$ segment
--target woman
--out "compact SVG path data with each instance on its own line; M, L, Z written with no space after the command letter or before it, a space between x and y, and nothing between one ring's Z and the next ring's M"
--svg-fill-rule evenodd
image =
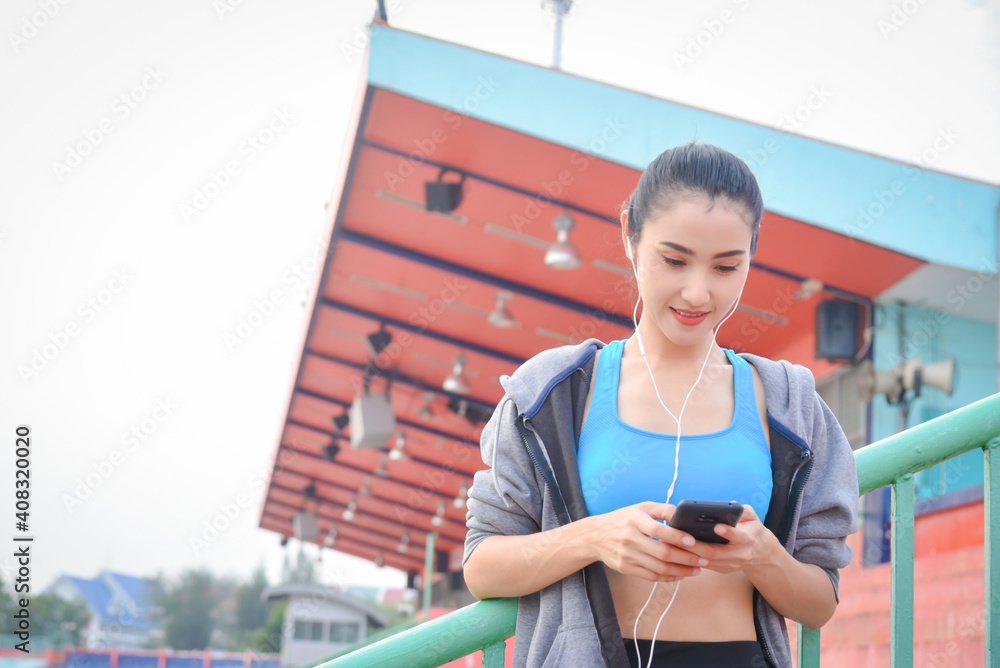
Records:
M538 666L792 666L784 617L817 629L832 617L838 598L839 571L852 559L844 538L857 530L858 481L851 449L837 421L815 391L813 375L806 368L720 348L715 331L737 306L756 246L763 205L757 182L744 162L716 146L691 144L665 151L648 166L621 216L623 245L635 271L642 311L634 336L606 345L596 339L543 352L500 381L507 392L482 433L482 455L490 469L478 472L469 494L464 568L467 586L478 599L519 596L514 665ZM729 544L702 543L668 524L679 499L738 501L745 507L737 527L715 526Z

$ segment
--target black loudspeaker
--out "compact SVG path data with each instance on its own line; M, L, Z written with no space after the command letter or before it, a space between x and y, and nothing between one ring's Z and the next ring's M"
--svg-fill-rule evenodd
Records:
M839 300L827 300L819 303L816 308L816 340L815 357L830 360L852 360L857 352L859 313L860 304Z
M426 210L430 212L436 212L449 213L455 210L462 200L462 186L454 183L436 182L429 182L425 184L426 186Z
M417 581L418 577L418 573L415 571L407 571L407 583L406 588L411 589L418 589Z
M428 212L450 213L458 207L462 200L465 175L461 173L459 182L445 182L441 180L445 173L453 170L442 169L436 182L425 182L425 207Z

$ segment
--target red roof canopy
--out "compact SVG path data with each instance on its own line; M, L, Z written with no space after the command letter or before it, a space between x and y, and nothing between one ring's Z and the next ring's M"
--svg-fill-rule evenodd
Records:
M618 213L638 179L639 171L382 89L367 88L341 198L335 211L331 251L327 256L261 517L261 527L292 536L292 516L302 509L317 512L320 544L335 527L334 549L408 571L421 570L428 532L438 531L436 546L457 565L466 530L464 507L455 504L483 464L478 449L482 420L503 395L497 378L540 350L593 336L606 341L629 336L634 293L631 271L621 245ZM835 367L813 357L815 305L835 288L860 299L874 297L922 264L920 260L765 211L757 253L738 311L719 332L720 345L809 365L818 376ZM380 373L369 379L372 392L388 391L399 432L405 432L404 459L389 458L395 437L382 448L352 449L345 439L331 462L324 459L324 448L335 441L333 419L343 414L363 387L370 355L364 339L384 326L393 341L375 360ZM552 219L565 211L576 221L570 237L582 253L583 265L570 271L551 268L542 261L555 236ZM443 167L450 182L464 174L462 203L450 215L425 211L425 183L438 179ZM466 355L470 392L464 396L441 389L459 353ZM513 293L507 305L519 325L500 329L488 323L501 289ZM818 279L831 288L807 298L797 298L804 278ZM310 498L303 493L311 483L316 491ZM353 501L354 519L344 518Z

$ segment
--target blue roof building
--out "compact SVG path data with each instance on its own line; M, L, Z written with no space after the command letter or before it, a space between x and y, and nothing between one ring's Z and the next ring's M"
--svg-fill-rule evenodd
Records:
M101 571L95 578L89 579L66 575L59 577L46 591L66 600L80 601L86 604L91 614L91 621L82 636L86 647L93 648L117 647L126 648L139 648L154 645L162 638L162 634L151 618L153 603L153 580L146 578L141 578L109 571Z

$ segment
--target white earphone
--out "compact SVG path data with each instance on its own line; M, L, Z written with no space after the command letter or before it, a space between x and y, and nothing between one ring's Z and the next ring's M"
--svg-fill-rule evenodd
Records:
M655 393L661 405L677 424L677 436L675 444L675 467L672 481L668 489L666 503L670 504L679 472L679 450L681 435L681 419L690 396L699 383L711 354L717 331L721 326L736 310L742 295L742 286L736 301L727 314L713 329L713 338L696 380L684 399L679 415L675 416L665 404L660 395L651 366L648 360L637 321L637 311L641 298L641 292L637 299L633 312L633 321L635 328L635 334L640 353L647 367ZM647 667L651 666L656 638L661 622L669 610L679 590L682 581L678 580L668 603L657 623L651 640L649 661ZM647 600L636 619L633 631L633 638L639 665L641 666L641 654L638 646L637 637L638 622L652 598L658 583L654 582L654 586ZM639 279L630 237L626 236L626 254L630 261L638 285Z

